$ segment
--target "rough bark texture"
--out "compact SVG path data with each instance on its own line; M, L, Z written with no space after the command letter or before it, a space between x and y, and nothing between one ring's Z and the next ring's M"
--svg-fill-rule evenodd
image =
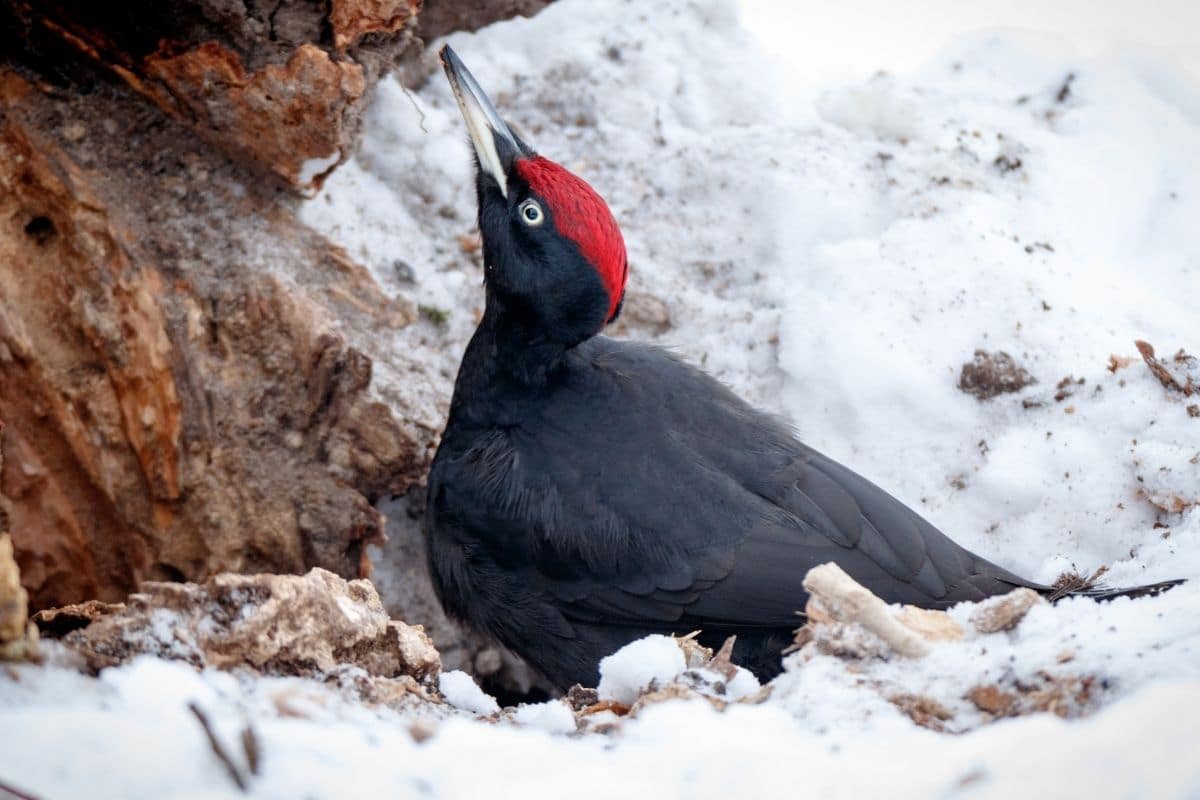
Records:
M246 667L272 674L324 675L349 665L363 668L369 675L393 678L404 674L424 683L435 683L441 668L439 656L421 627L390 620L373 586L365 580L346 581L324 570L315 569L303 576L221 574L202 584L148 583L123 607L101 616L84 628L67 633L62 644L81 655L92 671L122 663L139 654L186 660L197 665L223 669Z
M367 545L383 543L384 520L373 504L391 495L417 496L449 401L420 375L421 349L439 347L436 330L418 318L411 297L386 295L366 268L296 219L294 195L310 190L353 151L371 85L396 63L419 54L420 0L283 0L264 5L234 0L139 0L125 4L0 0L0 420L0 528L8 528L32 610L96 600L118 602L146 581L204 581L221 572L300 572L319 566L348 579L368 574ZM498 687L528 688L530 679L510 657L444 620L425 576L419 526L407 518L384 556L412 582L389 593L389 612L412 621L431 621L433 637L453 651L447 666L480 667ZM430 37L542 7L543 1L429 2ZM106 607L92 604L73 615L83 622Z
M264 4L225 0L140 0L118 4L98 4L80 0L43 1L5 0L12 35L52 73L73 57L93 60L215 145L234 156L267 171L298 190L314 190L329 172L352 154L358 136L366 89L418 41L413 29L421 0L285 0Z
M84 99L44 92L11 71L0 76L0 373L0 414L8 423L2 439L5 462L0 480L22 569L36 608L94 598L119 600L143 579L202 578L221 570L295 572L319 564L349 577L366 574L365 544L382 541L382 519L370 503L385 492L405 490L422 477L430 433L402 421L406 408L389 408L369 396L372 361L347 341L347 330L365 335L402 327L414 319L410 301L386 297L368 274L341 251L295 221L290 212L207 150L179 148L192 138L172 124L144 123L144 106L102 86Z
M331 0L329 20L333 35L334 46L340 52L357 45L367 36L373 34L397 34L416 20L421 6L421 0Z

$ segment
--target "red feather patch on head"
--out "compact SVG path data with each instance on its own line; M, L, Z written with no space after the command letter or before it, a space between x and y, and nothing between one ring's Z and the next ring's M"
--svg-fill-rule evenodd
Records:
M624 290L627 276L627 258L622 234L605 201L583 180L559 165L539 155L517 162L517 172L548 206L560 234L574 241L584 256L598 272L610 297L607 321L611 321L616 312Z

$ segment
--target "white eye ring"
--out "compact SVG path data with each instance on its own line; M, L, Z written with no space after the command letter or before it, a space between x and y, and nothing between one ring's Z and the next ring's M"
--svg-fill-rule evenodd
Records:
M522 221L527 225L531 227L540 226L544 220L544 213L539 203L533 199L527 199L519 205L519 211Z

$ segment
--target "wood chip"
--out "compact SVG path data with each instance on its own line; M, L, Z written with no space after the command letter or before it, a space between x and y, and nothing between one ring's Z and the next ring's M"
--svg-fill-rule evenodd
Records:
M1012 694L1001 689L994 684L975 686L967 692L966 697L980 710L995 716L1004 716L1010 714L1016 704L1016 697Z
M1149 369L1166 389L1179 392L1188 397L1200 390L1189 377L1184 385L1171 372L1162 361L1156 357L1154 346L1142 340L1136 340L1135 345ZM1184 363L1190 358L1181 349L1173 359L1178 363Z
M971 614L970 621L977 631L984 634L989 634L1014 629L1033 606L1044 602L1040 595L1032 589L1021 587L1003 596L984 601Z

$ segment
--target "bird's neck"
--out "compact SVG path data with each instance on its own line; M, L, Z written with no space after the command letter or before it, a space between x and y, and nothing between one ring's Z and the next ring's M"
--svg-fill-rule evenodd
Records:
M466 422L490 425L516 422L530 403L536 401L562 365L569 347L548 337L527 318L507 308L495 296L489 296L483 317L465 351L456 382L450 415Z

